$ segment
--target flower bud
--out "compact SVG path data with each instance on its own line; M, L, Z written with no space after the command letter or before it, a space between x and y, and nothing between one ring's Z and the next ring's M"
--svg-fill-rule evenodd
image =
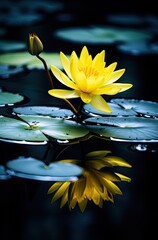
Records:
M35 33L31 33L30 35L29 33L28 44L28 50L31 55L36 55L36 56L40 54L43 50L43 45L41 41Z

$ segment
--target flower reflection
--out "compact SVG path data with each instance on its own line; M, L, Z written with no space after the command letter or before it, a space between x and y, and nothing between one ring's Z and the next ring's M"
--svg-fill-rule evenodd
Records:
M56 78L63 84L67 87L71 88L73 90L56 89L52 89L48 91L49 94L55 97L64 99L81 98L82 102L87 104L88 103L98 110L111 113L112 111L110 107L105 100L101 95L105 94L106 95L114 95L121 92L125 91L131 88L132 84L119 83L115 83L124 73L126 69L122 69L115 71L117 65L117 61L105 67L106 63L104 60L105 56L105 52L104 50L99 53L92 60L92 56L90 55L86 46L84 46L82 50L79 58L74 50L71 55L69 60L64 53L60 52L60 58L64 69L66 74L59 69L53 65L50 66L53 73Z
M115 172L113 172L109 169L115 166L124 167L131 167L131 165L121 158L116 156L111 155L111 151L93 151L86 154L84 161L82 161L75 159L70 159L60 160L63 162L68 162L82 166L83 170L82 176L76 181L55 182L48 190L48 194L54 194L52 198L52 203L60 198L62 199L60 205L61 209L67 202L70 210L74 208L78 202L78 204L80 209L83 213L89 201L93 200L94 204L102 208L104 201L109 201L114 202L114 198L113 195L122 194L122 192L115 182L125 181L130 182L131 180L130 178L122 174Z

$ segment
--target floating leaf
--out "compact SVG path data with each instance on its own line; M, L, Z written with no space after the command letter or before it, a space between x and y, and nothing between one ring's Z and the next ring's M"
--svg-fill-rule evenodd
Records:
M85 126L73 121L61 119L53 118L48 116L32 115L19 115L19 120L10 117L0 116L0 138L5 141L5 139L8 140L24 141L35 142L39 143L37 142L49 141L48 136L55 139L64 140L69 140L78 138L83 137L89 133L88 129Z
M2 64L12 66L25 66L29 69L44 69L43 63L35 56L30 55L27 51L25 52L18 52L14 53L14 52L2 54L0 54L0 64ZM60 61L60 57L59 53L47 53L43 52L39 55L44 58L47 63L48 67L49 68L51 64L52 64L58 67L58 68L62 68L61 62Z
M112 23L127 25L129 26L130 25L137 25L135 26L141 25L145 23L146 23L146 19L139 15L135 14L112 14L107 16L107 21L111 22Z
M8 175L24 178L36 180L47 181L73 181L79 179L76 177L82 174L82 168L76 165L71 163L61 162L54 162L48 165L48 166L44 164L45 163L37 159L31 157L27 157L19 156L17 159L11 160L6 163L7 171Z
M13 104L18 103L24 100L24 96L21 95L17 93L5 92L1 91L3 92L0 91L0 107L3 107L7 105L15 105Z
M122 107L122 108L134 111L137 113L147 116L158 117L158 103L156 102L142 100L130 99L113 99L111 100L114 104L115 103Z
M136 42L131 42L123 43L117 46L118 49L123 52L126 53L134 55L145 55L158 54L158 44L153 42L153 43L148 42L144 41L138 41Z
M48 106L26 106L22 107L19 107L13 108L13 113L29 115L41 115L46 116L57 117L68 118L73 117L74 113L71 110L67 109L63 109L58 107Z
M133 117L129 116L131 117L92 117L85 120L86 125L91 132L103 137L109 138L112 140L133 141L137 142L141 141L146 142L158 142L158 119Z
M136 114L133 110L129 108L130 109L123 108L120 106L118 104L109 102L108 104L112 110L112 113L108 113L101 111L100 111L96 109L91 105L89 104L85 104L83 108L83 112L90 116L100 115L101 116L107 115L112 116L123 116L136 115Z
M91 27L85 27L87 28L81 27L76 28L78 27L65 28L57 30L54 34L57 37L65 40L82 43L97 44L111 44L119 41L126 42L136 41L141 40L139 41L151 39L152 35L150 32L141 30L127 28L107 27L97 26L93 26Z
M26 45L24 42L13 41L9 40L0 40L0 51L4 52L5 51L15 51L23 49L26 49L27 46Z
M15 67L11 67L6 65L0 65L0 78L5 79L10 77L10 75L18 74L24 71L24 68L20 66Z

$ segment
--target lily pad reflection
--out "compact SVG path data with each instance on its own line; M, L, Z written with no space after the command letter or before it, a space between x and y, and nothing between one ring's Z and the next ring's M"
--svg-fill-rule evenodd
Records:
M0 165L0 180L7 180L11 178L11 177L6 171L5 167L2 165Z
M131 117L92 117L85 120L86 124L86 125L91 132L96 134L102 137L108 138L108 139L117 141L138 142L158 142L158 119L133 117L129 116Z
M73 181L78 179L77 175L78 176L82 174L82 168L76 165L71 163L61 162L54 162L48 165L48 166L44 164L45 163L37 159L30 157L25 157L21 156L16 159L8 161L6 165L7 169L7 173L11 176L13 176L30 179L44 181L68 181L73 180Z
M89 130L83 125L73 121L59 118L53 118L48 116L32 115L18 115L19 119L15 119L10 117L0 116L0 136L1 140L3 140L22 141L24 144L25 142L23 141L27 141L39 144L38 143L47 141L48 142L50 138L52 138L58 140L65 140L69 141L69 140L78 138L83 137L89 133Z

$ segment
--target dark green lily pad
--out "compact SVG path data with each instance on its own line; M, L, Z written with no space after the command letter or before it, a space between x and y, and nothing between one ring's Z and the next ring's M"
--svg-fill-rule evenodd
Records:
M84 43L93 44L112 44L118 42L132 42L137 41L148 40L152 38L152 36L151 32L146 31L142 30L141 31L136 29L124 28L115 27L107 26L106 27L100 26L93 26L89 27L85 27L87 28L81 27L77 27L65 28L57 30L54 34L57 37L66 40L74 42Z
M131 42L123 43L117 46L118 49L122 52L129 54L138 56L141 55L145 55L158 54L158 46L157 42L150 43L146 41L139 41L137 42Z
M25 52L18 52L14 53L14 52L0 54L0 64L2 64L12 66L26 66L29 70L34 69L44 69L43 63L35 56L30 55L27 51L23 51ZM48 68L50 68L51 63L52 64L59 68L63 68L62 67L59 53L49 53L43 52L39 55L43 58L44 58L47 63Z
M22 102L24 100L24 96L21 95L17 93L5 92L1 91L3 92L0 91L0 107L3 107L7 105L10 106L15 104L16 103Z
M11 67L6 65L0 65L0 78L5 79L10 77L10 75L18 74L24 71L24 68L20 66L15 67Z
M89 104L85 104L83 108L83 112L90 116L94 116L96 115L103 116L107 115L112 116L123 116L136 115L136 114L133 110L129 108L128 110L128 108L126 109L122 107L115 103L108 102L108 104L112 110L112 114L111 112L110 114L102 111L100 111L96 109L91 105Z
M130 99L112 99L111 101L116 104L117 104L123 108L126 109L134 111L137 113L141 114L145 116L147 116L158 117L158 103L156 102L142 100Z
M132 142L158 142L158 121L157 119L149 118L137 117L133 117L129 116L131 117L92 117L85 120L86 125L87 127L91 132L103 137L113 140L127 141Z
M77 176L81 175L82 173L82 168L76 165L71 163L61 162L54 162L48 165L48 166L44 164L45 163L37 159L30 157L26 158L26 157L21 156L16 159L8 161L6 165L8 174L12 176L36 180L49 181L63 181L78 180Z
M1 52L10 51L15 51L25 49L27 48L26 43L22 42L7 40L0 40L0 50Z
M73 121L59 118L53 118L48 116L32 115L19 115L19 120L10 117L0 116L0 136L1 140L8 140L19 141L25 144L25 140L27 144L27 142L41 143L39 142L47 142L49 141L49 137L59 140L69 140L78 138L83 137L89 133L89 131L85 126Z
M25 106L23 107L14 107L13 109L13 113L29 115L39 115L55 117L68 118L73 117L74 113L71 110L67 109L63 109L58 107L48 106Z

